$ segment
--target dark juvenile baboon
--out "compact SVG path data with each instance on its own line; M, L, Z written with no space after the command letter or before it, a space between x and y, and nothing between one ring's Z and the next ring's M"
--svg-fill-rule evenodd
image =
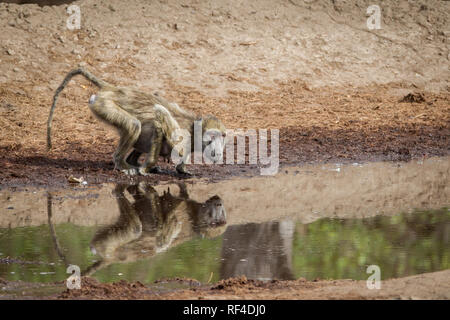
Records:
M89 108L98 118L117 129L120 136L120 142L114 154L115 168L129 174L146 174L160 171L156 164L160 154L166 158L170 155L172 150L182 142L175 134L179 129L184 129L189 133L190 137L194 137L194 121L202 125L202 137L209 136L209 142L201 140L203 149L209 144L214 143L214 150L217 150L217 157L221 158L224 145L223 141L226 129L220 120L213 116L200 117L179 107L176 103L171 103L159 96L142 92L135 89L123 87L117 87L99 79L89 72L81 68L69 72L62 83L57 89L55 93L47 124L47 147L51 149L51 124L57 100L60 93L75 75L82 75L97 86L100 90L89 99ZM179 151L180 160L176 167L179 173L191 174L184 168L190 153L193 149L194 143L191 138L191 145L185 145L187 152ZM147 153L147 157L143 166L139 166L138 159L142 153Z
M83 274L89 275L111 263L136 261L159 253L199 235L210 238L222 234L226 228L226 212L222 200L215 195L202 204L189 198L185 184L179 184L180 192L179 196L175 196L169 191L165 192L160 196L154 188L142 182L133 186L117 185L114 191L119 206L120 216L116 223L101 230L95 235L91 242L91 251L102 258ZM133 197L133 203L126 198L125 190Z

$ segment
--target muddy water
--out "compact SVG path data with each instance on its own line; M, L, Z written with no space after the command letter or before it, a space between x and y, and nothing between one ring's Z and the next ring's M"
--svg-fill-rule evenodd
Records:
M138 184L77 187L49 191L40 189L23 191L0 190L0 278L33 282L61 281L67 278L66 267L71 264L79 266L82 274L93 276L101 281L134 280L149 283L161 278L188 277L204 282L242 275L257 279L292 279L302 277L309 279L367 279L366 268L370 265L379 265L383 279L441 270L450 268L450 158L434 158L410 163L382 163L311 166L285 169L276 176L232 179L209 184L199 180L187 180L183 183L152 186L142 182Z

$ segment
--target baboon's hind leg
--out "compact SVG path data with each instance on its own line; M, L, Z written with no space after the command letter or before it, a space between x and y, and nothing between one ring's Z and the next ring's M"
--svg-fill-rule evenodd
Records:
M126 155L133 147L133 146L139 137L141 130L141 124L139 120L120 108L111 100L99 97L93 103L89 105L93 113L95 114L103 120L117 128L120 135L120 139L119 144L114 154L114 158L115 168L123 171L128 174L137 174L137 168L127 163L125 160Z
M155 122L155 131L150 148L145 161L144 165L139 169L139 173L143 175L147 175L150 173L161 173L161 169L156 165L160 152L163 141L164 136L162 128Z

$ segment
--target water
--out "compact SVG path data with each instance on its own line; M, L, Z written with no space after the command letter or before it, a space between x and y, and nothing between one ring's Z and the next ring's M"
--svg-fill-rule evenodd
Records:
M366 266L379 265L382 279L394 278L447 269L450 265L450 192L448 184L450 173L449 157L402 164L380 163L291 168L274 177L239 178L211 184L192 179L185 183L153 186L143 183L131 185L110 185L52 191L32 190L17 192L10 190L0 190L0 278L30 282L52 282L67 279L66 267L71 264L79 266L82 273L106 282L123 279L151 283L158 279L181 277L193 278L203 282L214 282L224 278L243 275L255 279L295 279L301 277L309 279L367 279Z

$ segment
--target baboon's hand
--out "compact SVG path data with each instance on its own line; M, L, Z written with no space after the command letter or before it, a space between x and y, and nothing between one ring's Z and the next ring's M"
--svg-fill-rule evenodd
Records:
M176 169L177 173L183 176L189 177L194 175L186 169L185 164L182 163L178 165L177 164Z

